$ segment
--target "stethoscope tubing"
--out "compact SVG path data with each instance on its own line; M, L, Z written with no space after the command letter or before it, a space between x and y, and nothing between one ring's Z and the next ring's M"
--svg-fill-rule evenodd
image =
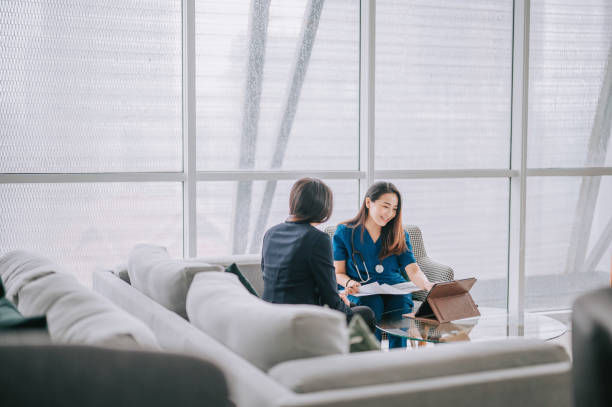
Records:
M350 240L351 250L351 258L355 267L360 283L367 283L371 279L369 271L364 259L360 251L355 250L354 243L354 237L356 226L351 227L351 236ZM361 272L357 263L355 260L355 255L358 255L364 267L364 270L366 274L366 279L363 279Z

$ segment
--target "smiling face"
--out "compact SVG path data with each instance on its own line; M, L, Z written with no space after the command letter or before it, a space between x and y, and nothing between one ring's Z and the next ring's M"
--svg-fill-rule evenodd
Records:
M366 197L366 205L369 209L368 213L368 217L372 219L378 226L383 227L393 219L397 215L398 201L398 196L394 193L386 193L378 197L378 200L373 201Z

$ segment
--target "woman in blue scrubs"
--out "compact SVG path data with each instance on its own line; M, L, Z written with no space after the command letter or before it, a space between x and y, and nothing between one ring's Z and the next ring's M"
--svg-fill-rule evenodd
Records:
M401 195L393 184L386 182L377 182L368 189L359 213L352 219L341 223L338 227L333 238L333 250L336 281L350 294L357 294L362 284L374 282L392 284L402 283L408 281L401 275L401 270L405 271L410 280L421 289L430 290L433 285L422 272L415 260L408 234L403 229L401 215ZM355 304L368 306L374 311L376 319L379 322L383 314L395 312L401 314L411 312L413 306L412 295L373 295L358 297L349 294L349 299ZM405 346L405 339L391 337L389 344L390 348Z

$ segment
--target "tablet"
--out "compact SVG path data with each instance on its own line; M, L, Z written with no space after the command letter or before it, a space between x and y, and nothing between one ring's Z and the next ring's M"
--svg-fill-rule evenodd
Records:
M422 320L440 323L448 322L453 320L471 317L480 315L476 305L468 292L476 282L476 278L465 278L467 279L456 280L445 282L435 283L421 306L414 315L414 318Z

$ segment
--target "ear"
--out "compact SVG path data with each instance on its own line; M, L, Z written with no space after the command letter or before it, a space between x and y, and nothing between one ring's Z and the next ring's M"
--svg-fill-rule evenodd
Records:
M370 209L368 208L370 208L371 201L372 200L368 197L365 198L365 202L366 208Z

